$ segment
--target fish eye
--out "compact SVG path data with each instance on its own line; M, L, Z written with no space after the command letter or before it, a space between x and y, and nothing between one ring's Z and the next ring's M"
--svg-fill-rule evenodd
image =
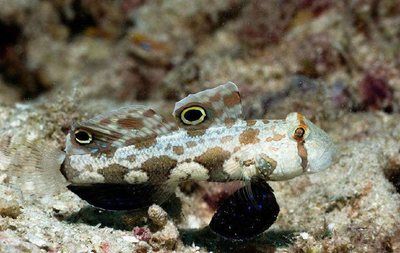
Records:
M189 107L183 110L180 116L181 119L184 124L189 125L196 125L201 123L205 120L206 116L206 112L205 111L202 107L198 106L191 106L193 107Z
M92 135L88 132L84 130L80 129L74 132L75 140L80 144L90 144L92 141Z
M292 136L296 139L301 139L303 138L305 133L305 129L301 127L300 127L296 128L296 129L294 133L294 136Z

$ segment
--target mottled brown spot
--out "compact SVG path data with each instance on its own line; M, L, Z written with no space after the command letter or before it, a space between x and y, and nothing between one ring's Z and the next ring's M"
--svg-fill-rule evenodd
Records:
M197 146L197 142L193 141L188 141L186 144L186 145L188 148L192 148L196 146Z
M250 127L255 125L257 121L258 120L247 120L246 122L248 127L249 126Z
M127 168L117 164L113 164L105 168L99 170L100 174L102 174L103 175L105 179L105 183L123 183L124 181L124 177L128 170Z
M207 129L192 129L194 130L189 130L188 129L187 134L192 137L199 136L203 136L205 134L206 130Z
M184 152L184 148L181 146L173 146L172 148L174 153L178 155L182 155Z
M124 128L131 129L140 129L144 127L143 120L138 118L130 118L130 117L128 118L118 119L117 122L118 125Z
M278 141L282 140L285 136L280 134L277 134L272 137L267 137L266 140L268 142L274 141Z
M270 123L270 120L266 119L262 119L262 121L265 125L266 124Z
M223 110L214 110L213 113L213 115L212 115L214 119L217 118L221 118L223 116L224 112Z
M163 182L168 178L171 170L176 167L177 163L177 161L165 155L164 155L157 157L153 157L147 160L142 164L141 169L149 175L150 182L158 183Z
M221 94L220 93L216 93L216 94L210 97L210 101L213 102L217 102L221 100Z
M216 147L212 148L209 148L206 152L199 156L195 157L194 161L202 165L206 168L211 171L216 170L222 170L224 162L231 156L230 152L224 150L220 147Z
M127 140L125 143L128 146L133 145L138 149L148 148L156 144L156 135L153 135L146 138L140 137L138 137L132 138Z
M110 119L106 118L105 118L101 120L100 120L99 124L102 125L108 125L112 123Z
M225 106L230 107L232 107L238 104L240 104L241 101L240 96L238 92L234 92L230 94L223 97L223 101Z
M254 129L250 128L240 134L239 138L239 142L244 145L249 144L254 144L258 142L259 142L258 135L260 131L258 129Z
M226 118L224 121L225 126L228 128L231 128L235 123L237 121L233 118Z
M233 153L234 152L236 152L240 150L240 148L241 147L238 146L234 147Z
M155 115L156 114L154 110L150 109L146 110L144 113L143 111L143 116L147 117L151 117Z
M223 136L221 139L221 143L223 143L224 144L233 140L233 136Z

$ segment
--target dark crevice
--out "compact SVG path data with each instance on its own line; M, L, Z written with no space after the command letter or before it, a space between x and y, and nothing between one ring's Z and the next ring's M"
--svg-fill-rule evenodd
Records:
M395 158L392 158L391 160L390 158L388 164L384 170L384 174L387 179L393 184L396 189L397 192L400 193L400 160Z
M86 9L84 7L81 0L74 0L71 5L73 14L72 17L68 16L65 12L61 11L60 10L60 15L61 21L65 26L69 28L69 34L70 38L73 38L82 33L88 28L97 26L96 20L95 19L90 12Z
M23 99L30 99L36 97L47 90L48 90L49 86L41 76L39 71L31 70L26 66L26 48L21 26L11 23L0 22L0 34L7 36L0 36L0 75L4 81L19 90Z
M0 22L0 34L5 35L7 36L0 36L0 60L2 61L6 56L8 49L13 46L20 40L21 34L21 28L18 26L14 24L8 24Z
M232 6L228 9L219 11L217 15L216 23L215 21L211 26L211 32L214 32L225 25L227 23L232 20L234 20L239 17L242 12L243 8L249 3L246 1L242 2L240 2Z

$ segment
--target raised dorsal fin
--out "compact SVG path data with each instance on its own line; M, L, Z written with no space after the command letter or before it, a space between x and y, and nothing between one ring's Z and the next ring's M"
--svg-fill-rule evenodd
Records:
M168 121L161 116L157 114L151 109L144 106L130 106L125 107L99 115L89 120L74 124L70 132L66 151L69 153L69 149L76 148L79 153L85 153L85 149L89 153L106 153L116 148L128 145L134 145L138 147L144 147L153 144L157 136L169 133L178 129L175 121ZM82 142L79 142L81 137Z
M231 124L237 120L242 118L242 110L240 94L236 85L232 81L214 88L205 90L195 94L191 94L175 104L175 108L173 114L180 126L184 128L195 129L199 129L206 128L211 125L216 125Z

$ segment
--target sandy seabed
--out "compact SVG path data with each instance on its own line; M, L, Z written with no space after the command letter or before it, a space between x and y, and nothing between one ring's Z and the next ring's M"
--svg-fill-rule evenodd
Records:
M121 106L132 104L145 104L169 118L175 102L189 94L230 81L238 83L246 118L283 118L291 111L301 112L329 133L337 145L339 156L337 162L326 171L281 182L270 182L281 209L276 223L261 236L249 241L235 242L222 239L205 228L212 216L214 203L227 186L215 185L210 192L208 184L194 183L183 185L169 202L161 207L155 205L142 212L108 212L95 209L66 189L50 195L43 191L43 185L51 186L52 182L38 182L34 167L28 165L21 169L31 171L31 178L18 179L20 169L10 170L5 156L0 155L0 252L293 252L400 252L400 50L400 11L397 1L356 0L345 5L337 1L258 1L231 0L218 1L144 0L96 1L74 0L47 1L27 0L10 1L0 0L0 132L3 138L0 147L22 147L27 139L32 144L63 149L65 136L72 123Z

